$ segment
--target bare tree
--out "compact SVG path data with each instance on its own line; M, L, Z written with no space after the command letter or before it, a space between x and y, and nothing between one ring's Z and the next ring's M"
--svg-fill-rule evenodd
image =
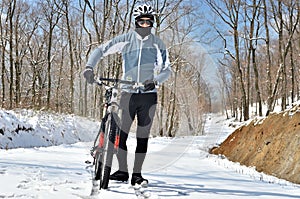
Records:
M282 97L281 107L283 111L286 107L287 95L287 88L286 59L292 43L291 41L293 37L295 31L299 22L299 14L294 23L291 25L289 33L287 40L286 45L284 45L284 32L283 27L284 29L283 7L282 9L283 4L281 0L279 0L277 5L275 5L274 1L270 0L271 4L271 6L274 17L276 28L275 30L278 30L278 35L279 39L278 40L279 62L279 67L277 71L277 74L272 94L270 98L271 99L270 104L272 104L272 109L267 111L269 112L268 113L273 110L275 99L275 95L276 95L279 83L281 82L282 86L281 99ZM296 4L299 9L299 3L298 1L298 5Z
M295 31L297 30L297 26L299 26L300 14L300 5L299 1L291 1L285 3L287 7L288 20L285 24L286 29L290 38L290 36L294 37ZM291 93L290 91L291 94L290 99L291 97L291 102L294 103L295 97L295 89L296 85L295 76L296 78L295 71L295 66L294 51L295 51L292 39L289 39L288 42L288 46L290 46L290 52L289 50L290 60L290 67Z
M6 95L6 80L5 82L7 71L5 67L6 63L5 65L6 56L7 42L8 42L6 38L7 38L8 32L8 25L7 20L8 22L8 16L5 11L5 4L6 2L2 1L4 2L0 4L1 5L1 9L0 16L1 14L0 21L0 32L1 38L0 36L1 42L1 88L2 86L1 93L1 107L4 107L5 103ZM5 16L7 17L4 17Z
M267 65L266 69L267 77L267 94L268 92L267 103L268 111L266 114L268 115L269 113L268 112L272 110L273 99L272 92L272 79L271 70L272 64L271 59L270 40L269 26L268 13L268 9L267 11L268 6L266 2L266 0L263 0L264 21L265 34L265 38L267 59Z
M13 99L14 83L13 85L14 79L14 68L13 61L14 63L13 52L14 47L13 42L13 36L14 24L13 26L14 20L14 15L16 7L16 0L13 0L8 2L9 4L8 11L8 15L9 33L8 32L9 40L9 56L10 70L9 95L9 108L13 108Z
M48 110L50 108L50 104L52 91L51 92L52 84L52 79L51 75L53 56L53 37L54 31L58 23L61 16L60 8L58 8L56 3L55 0L46 0L41 6L47 22L45 25L44 29L47 33L47 40L48 38L47 47L47 89L46 106Z
M240 0L236 1L225 1L227 0L222 1L222 6L218 5L220 4L213 0L206 0L207 3L214 12L220 17L223 22L231 28L233 40L234 48L234 56L225 46L225 49L234 60L235 62L236 71L238 76L238 81L240 89L242 102L241 100L243 114L243 118L245 121L249 119L249 105L247 102L247 96L245 84L243 71L240 59L240 53L239 28L240 23L239 19L241 6L242 6L242 2Z
M263 115L262 111L262 107L261 90L259 86L259 76L256 58L256 49L258 44L260 24L258 19L260 14L261 1L252 0L252 5L249 5L249 6L251 10L251 16L248 16L248 15L246 11L246 16L249 21L250 21L249 38L249 57L248 64L252 64L254 72L255 80L255 85L256 95L257 99L256 100L259 106L258 107L259 116ZM250 87L250 80L248 80L248 85L249 83L248 90ZM250 55L252 59L250 60ZM249 93L248 96L250 96ZM256 26L256 31L255 29Z
M70 63L69 61L70 67L70 80L69 85L70 93L69 97L70 109L71 112L74 112L74 76L75 72L74 53L72 36L74 36L74 33L72 32L72 28L74 24L72 24L72 22L70 18L71 13L70 12L70 6L68 1L63 1L62 3L62 7L60 8L63 13L66 22L67 30L67 36L69 51L69 55ZM58 8L61 5L57 5Z

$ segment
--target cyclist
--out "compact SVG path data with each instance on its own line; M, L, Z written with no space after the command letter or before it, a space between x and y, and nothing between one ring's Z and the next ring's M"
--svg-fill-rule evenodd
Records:
M148 183L148 180L143 178L141 172L143 163L147 152L148 144L148 140L157 102L157 86L161 84L169 78L171 70L166 47L162 40L150 32L154 23L154 11L151 6L144 4L135 8L133 13L135 21L135 30L125 34L116 37L95 49L90 56L86 65L84 76L89 84L94 82L94 74L93 70L100 59L107 55L119 52L122 53L123 63L123 75L121 79L143 83L144 88L133 89L122 85L120 104L122 111L121 121L122 121L120 137L119 150L117 157L119 165L119 170L114 173L110 176L110 180L124 181L128 181L129 177L127 161L127 147L126 143L129 131L135 117L137 117L137 130L136 134L137 144L135 152L135 157L133 171L131 181L131 185Z

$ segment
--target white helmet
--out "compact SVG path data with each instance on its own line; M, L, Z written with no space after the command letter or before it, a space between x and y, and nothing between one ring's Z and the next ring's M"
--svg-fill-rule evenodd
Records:
M146 4L138 6L134 9L133 14L134 18L137 19L143 17L150 17L153 21L154 19L154 15L155 13L151 6L150 6Z

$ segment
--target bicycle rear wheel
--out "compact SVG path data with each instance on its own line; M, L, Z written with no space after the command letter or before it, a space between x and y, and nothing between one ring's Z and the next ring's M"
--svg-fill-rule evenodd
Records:
M102 159L100 183L100 189L107 189L108 187L109 182L109 178L111 170L112 163L114 151L114 147L115 139L117 132L119 129L117 125L116 120L117 115L113 114L109 114L106 122L105 129L105 137L106 137L104 145L104 151L102 154Z

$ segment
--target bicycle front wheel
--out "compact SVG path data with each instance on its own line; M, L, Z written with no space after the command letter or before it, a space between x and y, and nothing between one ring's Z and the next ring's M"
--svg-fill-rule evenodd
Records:
M100 183L100 189L106 189L108 188L109 180L109 175L110 177L112 163L114 151L114 144L116 135L119 130L118 126L117 125L116 120L118 116L115 114L110 114L107 119L105 127L105 134L106 138L105 140L103 156L102 163L102 169Z
M95 180L99 180L103 177L101 177L103 164L102 165L103 160L105 137L105 127L107 119L107 115L102 119L99 131L96 138L94 142L94 148L96 149L94 158L95 172Z

